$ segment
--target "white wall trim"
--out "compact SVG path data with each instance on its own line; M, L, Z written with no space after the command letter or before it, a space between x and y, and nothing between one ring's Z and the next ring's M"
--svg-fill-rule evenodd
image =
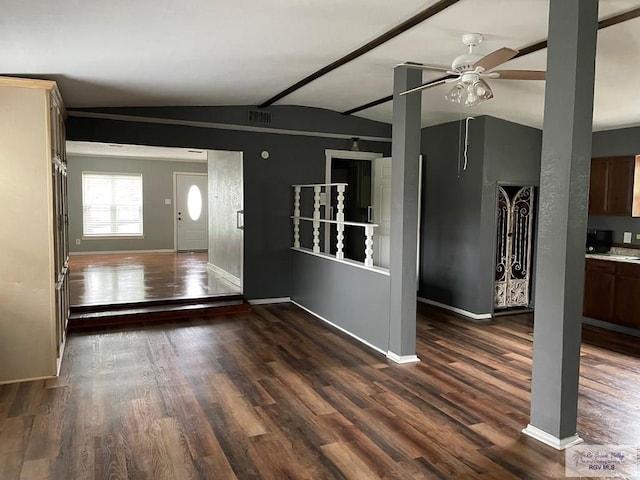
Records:
M282 303L286 303L291 302L291 298L289 297L277 297L275 298L268 298L252 299L246 300L252 305L262 305Z
M362 140L391 143L391 138L385 137L368 136L357 134L344 134L282 129L270 127L263 127L233 124L227 123L220 123L186 120L128 115L92 112L67 110L68 116L75 117L103 119L129 122L144 123L163 124L215 129L253 132L274 134L343 139L349 139L356 137Z
M420 362L420 359L415 355L398 355L393 352L389 351L387 353L387 358L397 363L402 364Z
M174 249L154 249L150 250L124 250L102 251L78 251L69 253L70 256L81 255L111 254L127 254L150 253L175 253Z
M321 316L316 313L293 300L291 300L291 304L292 303L326 323L346 334L363 344L382 354L386 356L387 352L352 333L342 327L339 326Z
M582 443L584 440L576 434L572 436L560 439L530 424L521 432L526 435L558 450L564 450L572 446Z
M492 319L492 313L482 314L478 314L474 313L448 305L437 302L426 298L419 297L416 299L420 302L436 306L453 312L461 315L466 316L475 320L479 320Z
M353 260L345 259L338 259L334 256L321 252L313 252L312 250L300 247L291 247L291 250L297 251L303 253L315 256L328 260L358 268L384 275L389 276L390 274L388 269L381 267L368 267L361 263Z
M207 268L213 272L221 276L226 280L232 283L237 287L241 287L241 279L235 276L223 269L207 261Z

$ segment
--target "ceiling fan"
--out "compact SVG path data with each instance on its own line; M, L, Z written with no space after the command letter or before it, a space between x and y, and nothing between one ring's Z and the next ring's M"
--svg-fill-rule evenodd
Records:
M449 67L408 62L402 65L420 69L446 72L447 76L401 93L403 95L421 91L444 83L457 82L445 96L448 101L467 106L474 106L486 100L493 98L493 93L485 78L510 80L544 80L546 72L535 70L491 70L518 55L518 51L507 47L500 48L484 56L473 52L473 48L477 46L482 40L483 36L477 33L470 33L462 36L462 42L469 47L469 52L455 58Z

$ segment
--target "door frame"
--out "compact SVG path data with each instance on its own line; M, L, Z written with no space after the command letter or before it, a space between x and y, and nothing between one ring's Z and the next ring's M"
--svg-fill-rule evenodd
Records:
M331 182L331 178L332 162L334 158L338 159L361 160L370 161L372 164L372 174L373 172L373 160L384 157L384 153L345 150L325 149L325 183L330 184ZM330 228L325 229L324 253L329 254L330 238ZM372 187L373 187L374 178L373 173L371 177ZM323 205L326 207L328 200L325 198ZM348 195L349 191L346 191L346 195Z
M182 175L203 176L208 177L208 173L196 172L178 172L174 171L173 174L173 215L173 251L177 253L177 239L178 235L177 214L177 179L178 175ZM207 195L203 200L208 202L208 192ZM207 223L208 225L208 218Z

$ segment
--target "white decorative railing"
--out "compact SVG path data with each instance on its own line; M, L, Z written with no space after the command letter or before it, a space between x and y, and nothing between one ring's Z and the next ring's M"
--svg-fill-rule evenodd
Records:
M345 226L364 227L365 236L364 249L365 254L364 265L368 267L373 267L373 239L374 229L379 225L372 223L344 221L344 211L345 191L348 184L344 183L333 183L331 184L319 184L293 185L294 191L294 207L292 216L294 229L293 236L293 243L295 248L301 248L300 239L300 221L307 221L312 222L313 234L313 241L312 252L320 253L320 224L336 224L336 259L344 260L344 232ZM301 194L303 188L313 188L313 212L312 217L301 217ZM330 203L331 187L336 187L336 219L321 218L320 208L323 204L327 207ZM325 197L323 202L323 193Z

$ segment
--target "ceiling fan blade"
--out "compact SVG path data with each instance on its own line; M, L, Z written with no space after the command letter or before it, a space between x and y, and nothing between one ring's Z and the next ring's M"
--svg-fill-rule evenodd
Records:
M473 66L477 68L480 67L486 71L504 63L512 58L519 53L518 51L507 47L504 47L486 55L479 60Z
M446 75L448 76L438 79L434 80L430 82L425 83L417 87L400 93L401 96L421 91L435 86L440 85L450 80L460 78L456 75Z
M446 72L450 72L450 67L446 66L435 65L419 63L415 62L406 62L401 65L413 68L425 70L429 70Z
M530 70L499 70L497 71L493 71L489 74L493 78L501 79L524 80L545 80L546 76L546 71Z

